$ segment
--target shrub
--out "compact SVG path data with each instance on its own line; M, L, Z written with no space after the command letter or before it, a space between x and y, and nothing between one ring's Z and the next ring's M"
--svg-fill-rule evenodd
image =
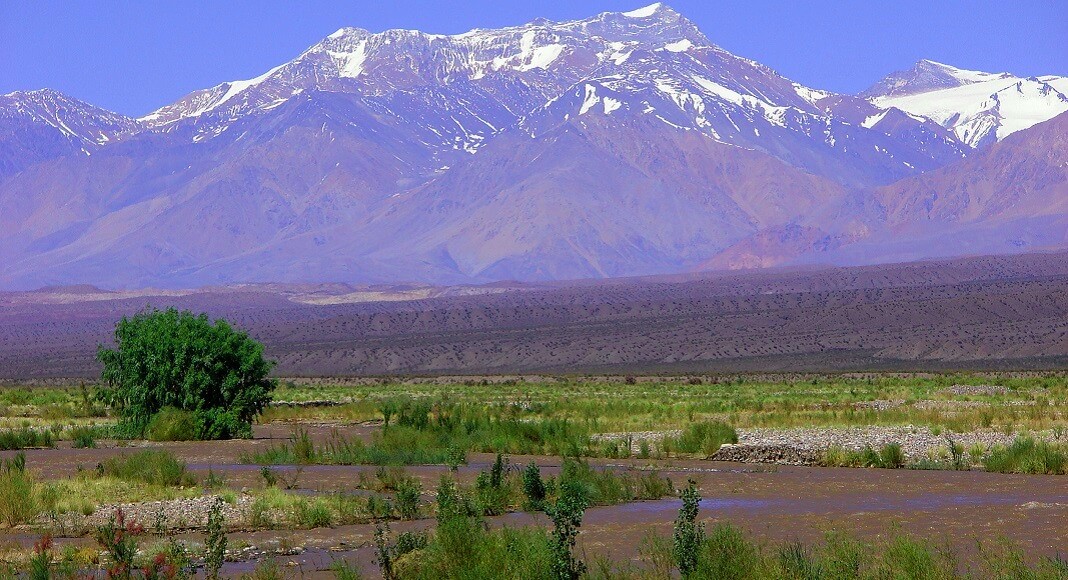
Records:
M782 578L795 578L800 580L819 579L824 577L819 564L800 542L791 542L778 547L778 571Z
M125 317L117 324L115 332L116 349L99 348L98 357L104 368L102 377L108 386L100 392L100 399L117 408L122 418L121 427L127 434L141 435L157 413L168 407L173 407L193 414L197 439L212 439L251 436L251 422L270 401L275 382L267 376L274 364L263 358L263 346L219 319L213 325L205 314L196 316L186 311L180 312L173 308L163 311L146 309L130 318Z
M222 489L225 485L225 478L223 475L215 473L210 467L209 472L205 477L202 484L205 489L212 490Z
M721 523L714 526L704 542L695 577L728 580L736 579L740 580L755 577L760 566L761 555L756 545L746 538L738 528L728 523Z
M541 511L546 497L546 489L538 467L533 461L523 470L522 478L523 486L523 491L526 498L525 509L532 511Z
M419 503L422 491L421 487L417 481L411 478L406 478L396 487L395 498L397 511L401 518L407 520L412 520L418 518L419 514Z
M550 565L552 558L549 540L544 530L533 527L520 529L506 528L489 531L478 527L468 538L469 548L462 559L456 558L445 550L440 541L440 535L433 536L424 548L416 550L407 556L399 556L394 564L397 577L414 580L469 579L493 578L535 580L552 578Z
M265 465L261 467L260 474L265 483L266 487L275 487L277 483L277 477L274 471L269 466Z
M905 455L899 443L890 443L881 447L878 451L873 449L870 445L861 450L848 450L837 446L827 449L822 456L821 464L828 467L859 467L882 468L902 468L905 464Z
M963 445L952 440L952 438L946 435L947 445L951 460L951 464L954 470L965 470L968 466L964 458L965 452Z
M392 547L389 543L389 527L388 522L376 523L374 535L375 553L374 560L378 565L381 573L384 580L395 580L396 576L394 572L394 554Z
M301 527L310 528L315 528L330 527L333 523L333 515L323 499L307 500L303 499L294 505L294 518L297 525Z
M682 504L674 524L673 535L673 556L683 578L689 578L696 572L700 553L700 549L705 537L704 527L696 521L698 517L700 497L693 480L689 480L687 487L681 494Z
M170 561L170 554L161 550L155 554L150 562L141 569L142 577L146 580L171 580L178 577L182 570L182 566Z
M644 472L637 476L625 472L621 473L611 469L595 469L582 460L566 459L562 465L558 487L567 483L576 485L581 488L590 505L611 505L639 499L656 499L673 494L674 488L670 481L654 471ZM552 495L551 488L555 483L550 479L546 486L547 495Z
M72 447L77 448L96 448L96 430L91 427L76 427L71 430Z
M935 550L929 542L903 535L899 535L891 539L883 550L875 576L883 578L906 578L931 579L952 578L956 577L956 562L950 553Z
M403 532L398 537L394 549L397 556L399 557L412 552L424 549L428 544L428 536L426 532Z
M666 477L662 477L655 471L645 472L637 478L637 485L634 499L645 500L657 499L674 494L674 487L670 479Z
M217 497L209 511L205 533L205 546L204 550L205 570L207 578L217 580L224 561L227 542L227 537L223 526L222 499Z
M553 522L554 527L551 533L551 548L552 552L551 571L553 577L559 580L576 580L585 574L587 567L583 562L575 557L574 552L578 531L586 508L589 502L584 489L575 480L561 483L560 496L554 504L546 507L546 513Z
M28 577L32 580L50 580L52 576L51 570L53 541L50 534L45 534L39 541L34 544L33 553L30 558L29 563Z
M362 576L358 568L346 561L341 559L339 559L332 562L330 566L330 571L333 573L336 580L360 580Z
M900 468L904 466L905 462L905 456L901 445L897 443L889 443L882 447L879 454L879 466L885 468Z
M446 449L445 458L446 465L449 467L450 471L456 472L459 466L467 464L466 454L465 450L461 447L455 444L453 444Z
M26 456L23 451L19 451L10 459L4 459L1 466L3 471L8 472L16 472L21 473L25 472L26 464Z
M480 472L476 482L476 489L479 507L483 515L499 515L505 513L508 509L511 492L505 484L505 475L507 460L503 459L502 455L498 454L489 472Z

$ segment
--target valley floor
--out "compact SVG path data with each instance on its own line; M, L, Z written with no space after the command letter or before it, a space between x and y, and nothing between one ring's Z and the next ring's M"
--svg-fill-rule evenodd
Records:
M655 537L669 540L681 504L676 494L692 479L702 497L698 519L709 528L728 521L769 554L798 542L813 554L837 533L869 546L887 546L903 537L919 540L960 574L987 575L991 561L1055 567L1068 540L1068 487L1061 482L1068 467L1068 376L1031 374L744 377L620 377L583 380L560 377L481 377L455 383L440 378L394 381L286 380L249 440L202 442L116 440L107 432L114 419L91 399L92 388L11 386L1 389L5 475L0 478L3 561L17 569L26 566L34 545L46 532L54 536L54 566L83 570L107 565L109 557L93 536L119 510L142 526L139 561L180 544L194 567L199 565L208 514L217 497L229 539L224 575L262 577L379 577L376 528L388 521L390 542L424 531L434 541L443 477L471 497L488 529L552 528L552 521L528 500L524 479L534 468L550 487L574 477L593 493L578 534L577 554L598 574L657 577L664 572ZM20 501L9 464L22 455L29 484ZM499 494L485 485L497 457L502 452L503 477ZM1017 448L1023 440L1042 449L1044 464ZM1012 449L1030 458L1014 462L1004 459ZM11 502L35 506L22 514Z

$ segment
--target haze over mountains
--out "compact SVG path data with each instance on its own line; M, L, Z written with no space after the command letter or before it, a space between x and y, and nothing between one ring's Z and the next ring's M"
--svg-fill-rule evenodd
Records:
M800 85L762 65L720 49L686 18L663 4L563 24L540 20L521 26L446 36L398 29L379 33L345 27L262 76L197 91L140 119L128 119L46 89L0 96L0 288L85 283L111 287L180 287L247 282L398 282L457 283L626 276L803 263L859 264L978 253L1012 253L1068 247L1068 77L1026 78L964 70L928 61L889 76L861 95L842 95Z

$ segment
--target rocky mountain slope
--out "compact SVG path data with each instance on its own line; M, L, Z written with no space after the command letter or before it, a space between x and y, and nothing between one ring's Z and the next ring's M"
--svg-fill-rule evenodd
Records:
M263 281L429 282L445 283L625 276L716 268L759 267L795 261L854 260L847 248L877 240L902 219L928 219L897 208L919 194L892 187L942 171L969 173L983 170L987 143L1058 111L1059 80L1019 80L1020 94L998 96L998 106L947 117L940 109L918 114L912 99L938 103L943 91L972 90L1012 79L928 63L890 77L862 96L838 95L801 85L716 45L689 20L663 4L563 23L540 20L516 27L451 35L344 28L256 79L229 82L195 92L138 120L125 119L47 91L9 95L0 104L0 167L0 287L22 288L71 283L95 283L106 287L203 285ZM994 223L1008 205L991 203L982 223ZM944 204L964 194L959 191L939 191ZM1043 247L1057 236L1040 229ZM1030 151L1022 145L1016 155L1022 164Z
M48 89L23 92L19 91L0 96L0 180L38 163L68 155L87 155L110 142L141 129L140 124L134 120L99 108Z

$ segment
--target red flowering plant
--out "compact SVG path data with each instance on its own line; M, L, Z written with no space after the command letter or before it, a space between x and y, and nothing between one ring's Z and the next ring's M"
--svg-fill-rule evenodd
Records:
M172 580L177 578L179 569L175 564L169 561L167 553L159 552L154 557L150 564L142 569L143 576L147 580Z
M137 537L144 532L143 526L134 522L127 522L124 512L118 508L108 522L98 527L96 533L96 540L109 557L109 566L106 570L107 578L121 580L130 579L133 568L133 561L137 551L138 542Z
M33 555L30 559L30 578L34 579L41 578L51 578L50 568L52 559L53 540L51 534L47 533L39 541L34 544Z

